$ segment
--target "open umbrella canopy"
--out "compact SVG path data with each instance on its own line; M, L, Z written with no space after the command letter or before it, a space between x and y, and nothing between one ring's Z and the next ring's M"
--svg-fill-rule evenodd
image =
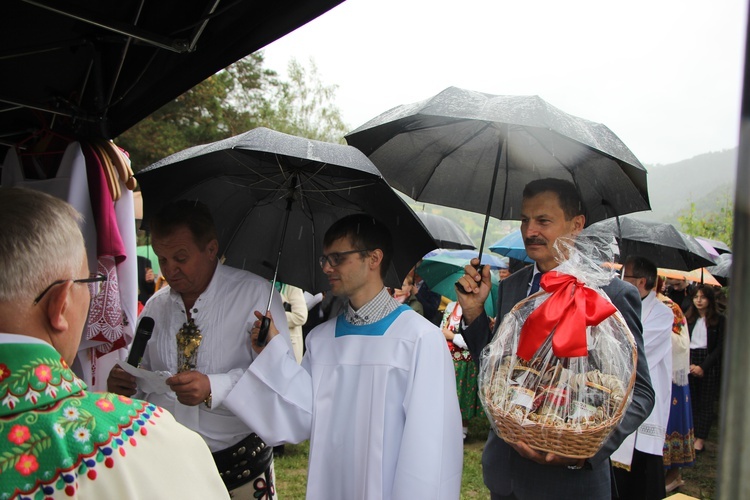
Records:
M713 245L712 246L709 242L698 237L693 237L704 249L711 258L712 260L716 261L720 254Z
M700 243L690 236L679 231L671 224L648 221L626 216L598 222L588 227L585 231L591 234L610 235L616 239L620 252L620 261L624 262L625 258L631 255L636 255L644 257L650 260L658 267L682 270L690 270L702 267L713 265L714 261Z
M481 256L480 264L489 266L493 269L508 268L508 263L504 261L501 257L486 253ZM442 252L442 255L450 257L455 257L468 260L478 257L478 251L474 250L447 250Z
M147 2L140 0L67 0L63 2L48 0L7 0L2 3L2 28L0 32L0 73L3 77L0 105L0 159L4 156L4 147L18 143L35 130L48 126L61 133L86 137L114 138L162 106L218 71L299 27L338 4L343 0L281 0L267 1L163 0Z
M507 257L530 263L534 262L527 255L522 235L520 229L519 230L515 230L488 247L491 251Z
M697 283L702 283L714 286L722 286L722 284L705 268L694 269L690 271L679 270L673 269L659 268L657 274L666 278L680 279L685 278L689 281Z
M452 220L439 215L423 212L415 212L422 221L440 248L451 249L476 249L476 245L462 227Z
M732 253L732 251L727 244L721 241L696 236L695 238L700 242L706 243L714 248L717 253L721 255L721 254Z
M180 199L197 200L206 204L212 212L218 232L220 250L229 265L254 272L271 279L278 270L278 280L314 293L328 289L328 282L317 263L323 252L322 239L330 225L343 216L354 213L366 213L374 216L390 228L394 242L394 257L386 279L387 286L400 287L403 279L422 256L437 246L420 220L396 192L391 189L374 166L363 154L353 147L310 140L258 127L243 134L207 145L194 147L167 157L136 174L144 197L144 223L167 202Z
M418 266L418 273L423 279L431 291L437 293L454 301L457 300L457 294L455 286L456 281L464 275L464 267L469 264L470 259L450 255L447 251L439 254L424 258ZM493 273L491 273L492 285L491 292L485 303L485 310L490 317L495 317L495 307L499 285L499 278Z
M451 87L423 101L394 108L374 118L348 134L346 140L364 152L382 172L390 184L413 199L490 215L502 220L519 220L523 187L531 180L549 177L569 180L576 184L585 204L588 223L627 213L649 209L645 169L631 151L606 126L567 114L536 96L513 96L493 95ZM497 194L488 211L491 193Z
M731 274L732 262L733 258L731 253L722 253L716 260L716 265L707 267L707 270L725 286L728 285Z

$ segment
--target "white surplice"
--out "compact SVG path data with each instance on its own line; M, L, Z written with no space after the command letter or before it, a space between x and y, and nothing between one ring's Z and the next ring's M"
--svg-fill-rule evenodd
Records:
M612 456L612 460L626 465L630 465L634 448L642 452L663 457L663 448L671 403L672 385L672 328L674 317L672 310L657 298L655 292L651 291L642 301L642 317L644 349L655 394L655 403L652 412L635 433L635 440L630 435Z
M354 326L346 323L343 315L330 320L314 329L307 337L307 349L301 365L297 365L291 350L283 341L274 338L246 372L223 403L242 419L269 444L310 440L307 499L457 499L460 492L463 457L461 417L456 394L454 368L442 334L434 325L407 307L403 306L381 320L370 325Z
M209 410L204 404L188 406L179 403L174 392L160 394L139 392L136 396L163 407L173 413L177 421L199 433L205 440L212 452L224 449L238 442L252 432L246 425L221 403L256 356L250 345L249 331L256 319L252 311L265 311L272 288L269 281L254 274L218 264L210 284L194 304L191 314L202 335L202 341L197 353L196 370L207 375L211 382L212 406ZM140 366L151 371L167 371L173 374L177 373L177 354L176 335L187 319L184 304L179 294L166 287L156 292L147 303L141 314L141 318L148 316L155 320L155 327ZM277 327L282 333L280 343L291 346L281 296L275 290L270 313L278 319Z

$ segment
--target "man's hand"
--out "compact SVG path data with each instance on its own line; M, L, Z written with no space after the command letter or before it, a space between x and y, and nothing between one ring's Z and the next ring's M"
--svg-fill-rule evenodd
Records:
M137 388L136 378L132 375L128 373L116 364L109 373L107 381L107 390L110 392L129 397L135 395Z
M207 375L196 371L185 371L172 376L165 381L176 394L179 402L185 405L194 406L203 402L211 393L210 381Z
M573 458L559 456L552 453L547 453L534 450L525 443L521 441L514 444L510 443L507 443L518 452L523 457L543 465L566 466L575 466L582 467L585 460L581 460Z
M465 275L458 280L457 286L462 288L464 293L458 293L458 301L462 308L462 318L467 325L474 321L484 310L484 304L491 291L491 275L489 266L483 266L481 275L476 268L479 264L478 258L474 258L469 265L465 266Z
M258 354L262 352L264 348L279 332L276 328L270 311L267 312L267 316L270 320L269 331L263 346L259 346L257 343L261 322L264 316L260 311L253 311L257 319L253 324L253 326L250 332L251 338L251 344L254 351Z
M704 376L704 372L702 368L698 365L694 365L690 364L689 374L690 374L698 378L700 378Z
M442 331L446 340L451 341L452 341L455 336L455 334L453 331L446 327L442 327Z

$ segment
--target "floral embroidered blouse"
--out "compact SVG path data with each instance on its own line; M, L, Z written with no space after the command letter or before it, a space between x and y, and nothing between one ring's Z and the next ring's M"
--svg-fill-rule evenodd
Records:
M147 402L109 393L93 393L86 391L86 385L69 368L56 350L49 345L29 338L29 343L3 342L9 336L0 334L0 499L93 498L158 498L160 490L174 498L227 498L227 493L220 479L207 446L198 435L176 423L168 412ZM186 465L178 461L184 457L191 457Z

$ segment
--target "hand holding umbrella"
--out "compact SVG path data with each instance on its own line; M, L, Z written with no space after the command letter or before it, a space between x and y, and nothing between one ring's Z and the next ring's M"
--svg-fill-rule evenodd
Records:
M253 349L257 354L261 353L265 347L279 332L274 323L270 311L267 311L265 315L259 311L253 311L257 319L253 324L251 331L250 329L251 343ZM262 343L260 337L261 333L265 329Z
M463 317L466 323L471 323L483 312L485 303L492 289L491 272L489 266L480 266L479 258L474 258L470 262L464 269L465 275L459 279L456 285L456 289L460 292L462 297L460 301L463 312Z

